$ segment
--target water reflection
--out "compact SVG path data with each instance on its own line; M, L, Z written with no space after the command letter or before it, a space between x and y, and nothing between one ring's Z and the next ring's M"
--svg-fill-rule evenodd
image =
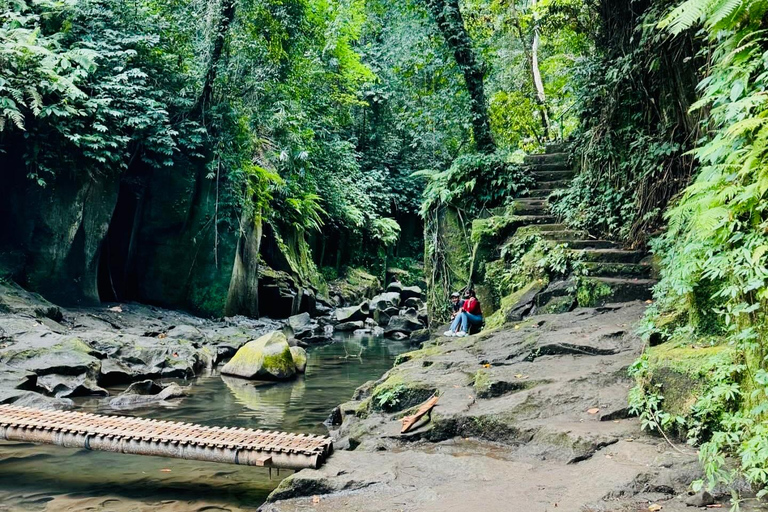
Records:
M31 510L59 511L66 510L154 511L233 510L255 509L279 482L278 478L270 480L267 470L211 463L71 450L48 446L34 446L17 443L0 443L0 511ZM394 357L408 348L401 343L365 336L340 336L335 343L309 349L307 374L289 383L258 383L212 374L192 381L189 396L169 407L156 407L119 412L125 414L204 424L268 429L322 434L326 432L322 423L335 405L349 399L354 389L368 380L377 378L391 367ZM81 409L94 412L111 413L107 400L84 400L78 404Z

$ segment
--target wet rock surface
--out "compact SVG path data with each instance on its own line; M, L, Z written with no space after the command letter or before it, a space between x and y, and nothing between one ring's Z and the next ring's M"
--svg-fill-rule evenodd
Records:
M638 419L628 417L627 393L632 384L626 370L642 350L642 342L632 333L646 306L640 301L595 308L581 308L567 313L532 316L523 322L465 338L439 338L424 342L422 349L399 356L394 368L377 381L359 387L352 401L340 405L329 422L338 450L320 470L303 470L286 479L261 509L265 511L340 510L626 511L647 510L650 503L660 503L665 511L685 511L689 483L702 475L695 451L682 445L674 451L663 439L642 434ZM402 417L411 413L435 391L441 395L431 417L406 435L400 435Z
M137 304L108 304L92 308L70 309L61 308L9 282L0 282L0 403L13 403L45 408L65 408L73 406L69 397L88 395L107 395L106 387L149 379L170 378L189 379L231 357L242 345L281 325L273 321L234 317L217 320L200 318L181 312Z

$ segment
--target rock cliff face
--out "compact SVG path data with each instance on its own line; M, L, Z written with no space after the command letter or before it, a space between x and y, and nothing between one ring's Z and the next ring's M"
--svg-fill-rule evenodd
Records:
M299 237L264 228L256 214L234 216L231 197L227 196L225 184L206 178L202 169L195 165L157 169L139 168L130 170L123 176L89 176L82 172L56 176L43 187L28 178L23 164L11 162L0 195L0 213L4 220L0 233L0 275L8 277L60 304L71 306L93 305L103 301L138 301L170 308L180 308L208 316L236 315L286 317L300 312L313 310L318 289L311 279L312 262ZM259 301L259 290L267 296L267 301Z

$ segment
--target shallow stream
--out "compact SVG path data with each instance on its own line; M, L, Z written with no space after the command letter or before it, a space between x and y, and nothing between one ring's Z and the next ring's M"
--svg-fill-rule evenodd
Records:
M0 512L20 510L71 511L93 510L116 511L207 511L255 509L289 472L273 473L271 480L267 469L151 457L124 455L15 443L0 442ZM340 335L335 343L309 348L307 373L293 382L260 384L221 376L218 372L192 380L190 395L169 405L118 412L122 414L210 425L269 429L293 432L326 434L323 422L335 406L349 399L356 388L368 380L377 379L391 367L395 357L408 349L403 343L378 338ZM78 401L79 410L112 414L105 399ZM121 390L109 390L116 394Z

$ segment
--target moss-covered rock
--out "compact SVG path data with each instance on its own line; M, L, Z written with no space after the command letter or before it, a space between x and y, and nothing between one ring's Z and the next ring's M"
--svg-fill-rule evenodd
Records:
M402 376L395 373L390 375L382 382L374 388L371 398L371 405L374 409L389 412L396 412L404 410L421 403L426 400L435 393L435 389L422 383L404 379Z
M292 358L298 372L303 373L306 371L307 361L307 353L302 347L294 346L290 348Z
M547 285L543 280L538 280L530 283L523 288L503 298L499 309L486 319L486 329L496 329L502 326L509 321L517 321L527 314L530 309L525 306L532 305L536 295Z
M234 357L222 369L223 374L249 379L257 379L280 380L288 379L294 376L297 370L291 349L284 334L279 331L274 331L248 343L237 351Z
M576 292L578 305L582 307L593 307L598 305L606 298L612 296L612 291L611 287L601 282L594 280L586 279L580 282Z
M328 286L330 295L338 297L340 305L349 304L359 304L365 300L375 296L381 289L381 284L378 278L362 269L356 268L351 268L346 271L345 275L336 280L332 281Z
M664 398L663 405L665 411L680 416L687 416L702 393L708 388L715 369L731 365L737 356L732 346L720 345L705 347L669 342L658 346L649 348L647 352L649 381L647 385L653 389L658 389Z

